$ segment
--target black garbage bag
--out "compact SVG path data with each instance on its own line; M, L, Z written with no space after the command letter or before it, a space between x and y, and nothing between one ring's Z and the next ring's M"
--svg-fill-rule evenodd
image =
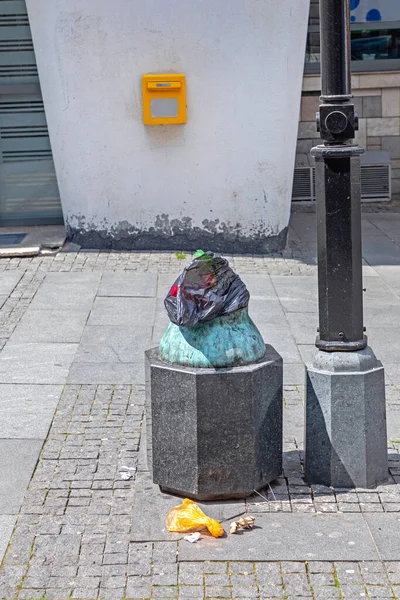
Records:
M166 310L171 321L179 326L191 328L200 323L206 322L221 316L230 314L248 305L250 295L245 285L237 274L232 271L227 260L210 252L205 252L198 250L193 261L186 266L184 270L172 286L164 302Z

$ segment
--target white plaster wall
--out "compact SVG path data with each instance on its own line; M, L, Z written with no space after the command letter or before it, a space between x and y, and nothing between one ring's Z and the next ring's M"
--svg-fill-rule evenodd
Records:
M278 235L288 224L301 90L309 0L27 0L30 21L65 219L71 233L100 231L102 236L113 235L116 241L130 233L130 239L174 247L174 240L163 242L170 234L186 246L185 236L196 240L202 232L221 233L214 239L238 241L237 249L267 249L266 237ZM187 75L188 121L186 125L162 126L144 126L142 122L141 93L141 75L148 72L181 72ZM151 232L153 236L141 236L140 232Z

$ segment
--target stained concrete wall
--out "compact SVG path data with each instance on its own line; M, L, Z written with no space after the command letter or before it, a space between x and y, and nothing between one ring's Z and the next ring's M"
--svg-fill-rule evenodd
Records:
M66 225L70 237L86 246L112 246L116 248L174 248L191 249L200 246L217 250L261 252L280 248L284 244L289 215L302 79L309 0L200 0L27 0L28 10ZM141 75L148 72L181 72L187 75L188 121L186 125L162 126L144 126L142 122Z

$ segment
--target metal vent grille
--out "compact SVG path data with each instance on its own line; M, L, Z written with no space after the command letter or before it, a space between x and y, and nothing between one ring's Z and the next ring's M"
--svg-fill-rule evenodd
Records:
M390 199L390 165L366 165L361 167L361 189L362 197L364 200L377 198Z
M294 171L293 189L292 198L293 201L305 201L314 199L314 190L312 173L312 169L308 168L296 168Z
M7 225L56 224L63 222L59 195L41 92L25 0L0 0L0 184L0 226Z
M52 155L46 120L44 111L43 102L39 99L22 101L15 96L15 100L7 95L0 98L0 130L2 162L17 162L31 160L35 160L51 159Z
M31 95L29 99L23 100L20 96L0 95L0 165L2 162L2 175L3 195L0 221L4 224L11 222L16 223L22 214L26 223L31 219L36 219L43 223L46 219L60 221L61 217L60 202L43 104L39 95Z
M3 100L5 101L0 101L0 115L8 114L42 112L44 112L44 106L42 100L23 100L9 101Z
M391 164L366 164L361 166L361 199L363 202L382 201L390 201L391 193ZM292 197L292 202L307 201L315 201L315 167L297 167L294 171L294 175Z
M0 2L0 82L2 85L7 84L15 84L38 83L38 74L28 17L24 0L4 0Z

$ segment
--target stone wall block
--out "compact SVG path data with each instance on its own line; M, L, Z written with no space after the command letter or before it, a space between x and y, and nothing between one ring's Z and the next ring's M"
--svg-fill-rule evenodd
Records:
M400 116L400 88L389 88L382 90L382 117Z
M360 118L364 116L363 111L363 99L360 97L355 97L354 96L353 101L355 108L355 112L358 114L359 118Z
M367 136L400 136L400 117L389 117L387 118L373 118L367 119Z
M380 96L365 96L362 98L363 114L364 117L381 117L382 113L382 105Z
M305 121L299 123L298 138L301 139L307 139L314 138L317 132L316 129L316 125L315 121Z
M319 108L320 102L318 95L314 95L310 96L303 96L301 106L301 121L311 121L315 122L316 114Z
M361 73L357 75L358 79L358 86L353 86L361 89L372 88L394 88L399 86L399 76L397 72L380 72L376 73Z
M301 154L309 154L310 151L314 144L312 139L305 139L303 140L298 140L297 144L296 155Z
M396 136L387 136L382 138L382 150L387 151L389 154L391 159L400 159L400 137Z
M356 131L355 139L358 144L363 147L366 148L367 144L367 121L364 117L359 119L359 125L357 133Z

